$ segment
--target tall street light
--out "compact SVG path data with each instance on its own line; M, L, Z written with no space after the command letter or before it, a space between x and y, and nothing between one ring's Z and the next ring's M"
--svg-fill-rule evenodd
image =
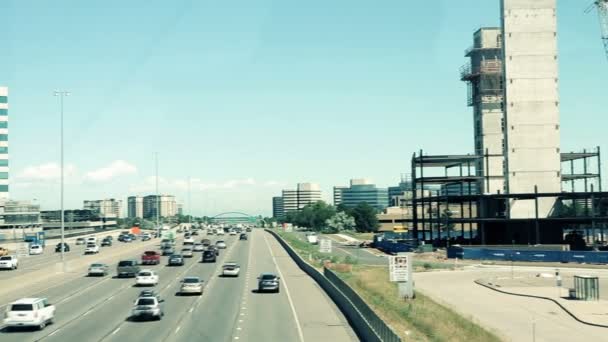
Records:
M155 167L156 175L155 180L156 194L156 216L157 236L160 237L161 235L161 228L159 224L160 219L161 201L159 193L159 188L158 161L158 152L155 152Z
M58 96L60 100L60 218L61 224L60 228L61 238L61 261L63 266L63 270L65 271L64 248L64 232L65 228L64 215L64 118L64 98L70 95L69 91L62 90L58 90L54 92L54 96Z

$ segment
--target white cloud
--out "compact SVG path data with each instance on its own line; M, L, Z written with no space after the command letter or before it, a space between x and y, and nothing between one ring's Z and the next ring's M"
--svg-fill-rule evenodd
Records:
M121 160L115 160L107 166L101 168L93 171L91 171L85 174L85 179L90 181L97 182L101 182L108 181L119 176L128 175L137 173L137 168L133 165L125 161Z
M38 182L55 181L60 179L60 167L58 163L51 162L39 165L27 167L20 172L16 174L16 179L26 181L23 183L30 182ZM64 171L64 177L71 178L77 175L77 171L75 166L71 164L66 164Z
M270 180L263 183L265 184L262 185L269 187L275 187L287 185L283 182L281 182L273 180Z
M233 179L220 182L205 182L198 178L192 178L190 181L190 188L192 192L220 189L234 189L243 186L254 186L259 184L252 178L240 179ZM167 179L160 177L158 181L160 192L170 193L176 191L188 191L188 179ZM150 192L155 191L156 185L156 179L153 175L145 178L141 183L131 186L129 190L132 192Z

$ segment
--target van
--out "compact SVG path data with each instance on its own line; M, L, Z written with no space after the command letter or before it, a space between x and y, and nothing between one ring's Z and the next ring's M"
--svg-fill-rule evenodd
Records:
M118 262L117 269L117 275L119 278L122 277L135 277L140 271L140 266L139 266L137 261L135 260L123 260Z
M4 321L4 325L7 327L37 327L40 329L44 329L46 325L52 323L54 318L55 308L53 305L49 304L47 298L22 298L8 305Z

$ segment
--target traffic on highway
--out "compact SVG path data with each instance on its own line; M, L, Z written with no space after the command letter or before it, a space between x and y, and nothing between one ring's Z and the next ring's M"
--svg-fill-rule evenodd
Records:
M217 341L239 340L252 341L304 341L298 310L288 291L282 291L285 286L275 254L283 249L261 229L188 225L180 225L162 233L158 238L146 233L135 236L127 232L111 234L107 236L79 238L65 245L66 265L61 265L54 256L55 250L45 249L42 254L23 258L18 268L0 273L2 281L11 285L18 280L20 286L6 287L0 294L0 310L5 312L0 335L0 341L190 341L198 340ZM341 336L344 341L356 340L356 336L345 323ZM101 241L110 241L107 246L101 247ZM338 311L332 308L334 315L339 316ZM325 299L319 291L316 295Z

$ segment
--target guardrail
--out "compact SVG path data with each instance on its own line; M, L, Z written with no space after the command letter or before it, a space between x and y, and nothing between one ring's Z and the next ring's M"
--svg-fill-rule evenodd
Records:
M323 272L326 278L344 294L356 308L367 321L382 341L389 342L400 342L401 340L399 336L380 318L350 286L341 279L331 270L325 267Z
M312 278L313 278L332 300L344 315L355 332L362 341L377 342L401 342L398 336L394 335L395 339L384 339L376 331L361 311L357 309L356 305L331 281L322 273L306 262L275 232L269 229L264 229L269 233L275 237L275 238L287 252L297 265Z

